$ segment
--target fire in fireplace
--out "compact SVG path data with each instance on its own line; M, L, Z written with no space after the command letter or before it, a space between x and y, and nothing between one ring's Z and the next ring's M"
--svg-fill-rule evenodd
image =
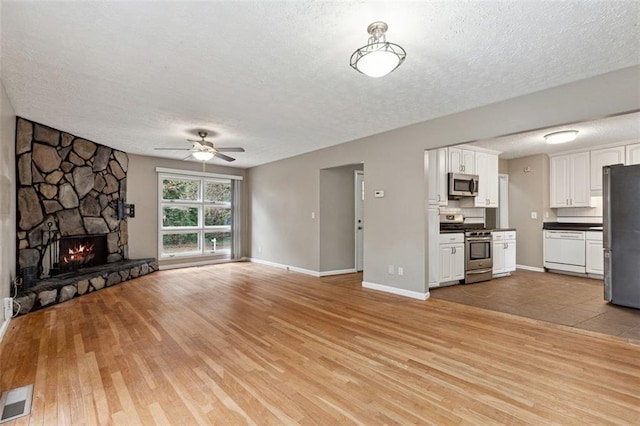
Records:
M60 273L75 271L81 268L100 265L107 262L107 250L106 235L85 235L83 236L60 237L59 255Z

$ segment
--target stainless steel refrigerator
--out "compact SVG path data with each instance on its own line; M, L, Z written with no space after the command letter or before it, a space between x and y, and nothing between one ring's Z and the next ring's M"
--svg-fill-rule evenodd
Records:
M603 235L604 257L604 298L612 303L640 309L640 165L625 166L621 165L613 165L603 167Z

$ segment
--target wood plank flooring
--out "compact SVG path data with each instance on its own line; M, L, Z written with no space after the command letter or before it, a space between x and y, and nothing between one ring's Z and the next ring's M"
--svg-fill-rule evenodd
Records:
M569 328L439 300L418 301L361 288L361 275L315 278L247 262L159 272L12 320L0 348L1 390L35 383L32 415L7 423L12 425L85 424L251 424L523 424L638 424L640 419L640 346L610 336L577 332Z

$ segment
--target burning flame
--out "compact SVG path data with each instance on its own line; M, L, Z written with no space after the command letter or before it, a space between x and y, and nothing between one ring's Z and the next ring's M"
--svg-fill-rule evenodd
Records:
M82 264L89 262L95 256L94 251L95 244L88 244L84 245L80 244L76 247L68 249L68 255L63 255L63 261L68 264L69 263L76 262Z

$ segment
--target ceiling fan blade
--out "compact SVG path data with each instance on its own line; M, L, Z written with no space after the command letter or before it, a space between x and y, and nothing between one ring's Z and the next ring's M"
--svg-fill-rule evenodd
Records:
M188 142L192 142L192 143L194 142L201 143L204 141L202 140L195 140L187 139Z
M240 147L228 147L220 148L216 147L215 149L219 152L245 152L245 149Z
M219 158L229 162L235 161L235 158L230 157L226 155L222 154L218 152L214 154L214 155Z
M166 150L181 151L190 150L186 148L154 148L154 150Z

